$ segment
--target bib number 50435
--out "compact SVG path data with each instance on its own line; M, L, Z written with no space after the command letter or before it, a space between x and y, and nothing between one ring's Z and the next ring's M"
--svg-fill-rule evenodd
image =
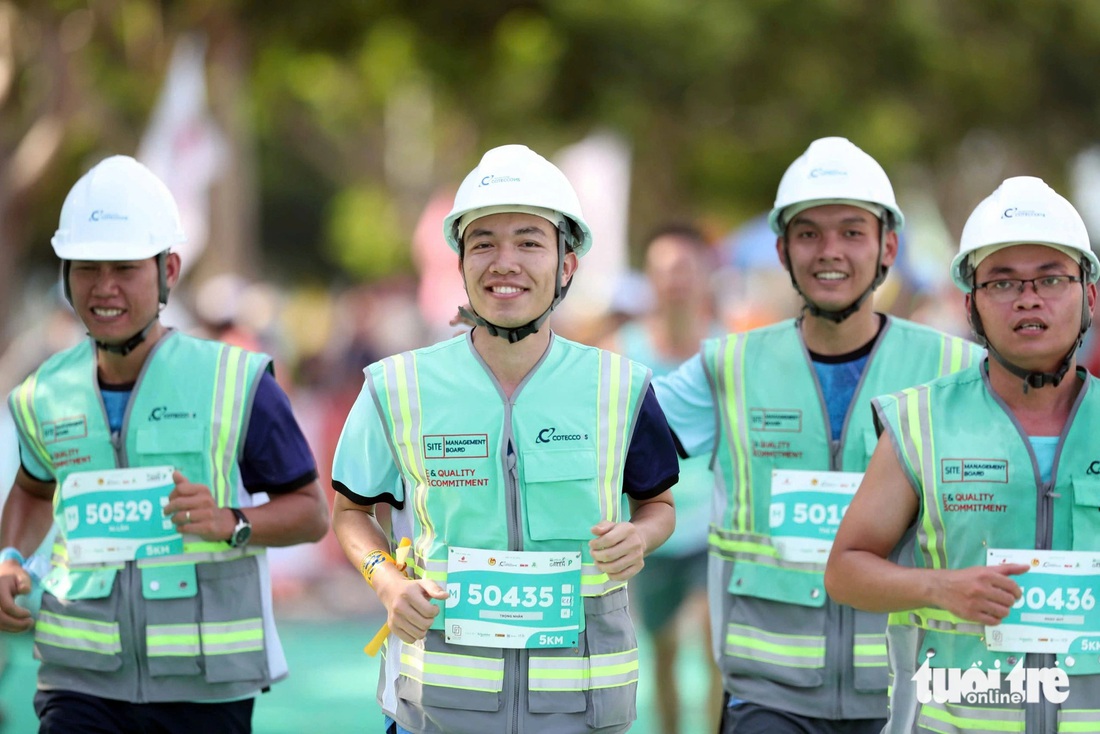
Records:
M504 591L498 585L467 584L467 600L470 604L496 607L503 604L515 608L522 607L526 608L549 607L553 605L554 601L552 588L547 586L539 587L530 586L512 587Z

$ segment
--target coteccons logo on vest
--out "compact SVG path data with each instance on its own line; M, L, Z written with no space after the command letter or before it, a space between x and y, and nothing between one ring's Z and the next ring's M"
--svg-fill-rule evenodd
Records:
M1003 679L997 662L997 668L988 670L976 667L966 669L954 668L931 668L926 659L911 679L915 683L917 699L920 703L1013 704L1036 703L1043 701L1060 704L1068 698L1069 678L1065 670L1058 668L1024 668L1022 655L1020 660Z

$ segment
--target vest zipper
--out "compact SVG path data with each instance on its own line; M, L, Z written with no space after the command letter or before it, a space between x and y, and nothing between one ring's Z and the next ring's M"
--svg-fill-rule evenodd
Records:
M520 516L520 508L518 469L518 448L512 440L511 419L512 403L509 399L506 403L506 419L509 451L506 457L507 476L509 485L506 493L508 509L509 547L514 550L523 551L523 537ZM512 679L512 725L510 731L514 734L519 734L521 697L522 686L520 678L522 674L525 651L517 649L504 650L506 671L505 680ZM507 668L511 668L512 675L508 677Z

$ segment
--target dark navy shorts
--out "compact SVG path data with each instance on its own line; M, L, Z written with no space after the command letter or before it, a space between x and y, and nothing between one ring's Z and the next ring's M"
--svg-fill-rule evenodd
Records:
M720 734L880 734L886 723L886 719L835 720L807 717L742 701L729 701L727 696L728 703L723 712Z
M250 734L254 699L217 703L172 702L139 704L97 697L66 690L37 691L34 700L34 706L40 721L39 734L228 734Z

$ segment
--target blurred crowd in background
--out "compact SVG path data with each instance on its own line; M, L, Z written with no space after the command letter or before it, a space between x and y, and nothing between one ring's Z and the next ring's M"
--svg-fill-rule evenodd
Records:
M461 332L456 309L466 303L455 260L440 231L461 173L491 145L522 142L555 161L575 185L596 241L552 327L566 337L601 346L627 322L646 318L654 306L654 289L641 268L647 232L669 224L695 225L709 243L707 276L692 286L709 294L717 326L736 332L798 315L797 296L779 262L765 215L783 169L813 138L842 134L884 164L906 216L898 263L876 295L877 309L969 336L962 296L950 282L948 267L965 214L1006 175L1037 175L1068 194L1094 232L1100 231L1100 158L1095 137L1100 78L1091 71L1100 49L1100 4L1073 1L1006 4L997 0L646 3L596 4L563 1L427 4L259 2L61 1L24 5L0 0L0 393L6 394L47 357L84 336L61 295L49 243L64 191L95 162L113 153L135 154L167 182L180 206L190 243L181 251L185 273L162 320L180 329L269 353L315 454L325 488L337 438L371 361ZM329 535L322 543L271 551L276 600L285 613L310 617L354 614L377 602ZM7 405L0 409L0 493L7 491L19 457ZM1100 340L1094 323L1080 359L1095 374L1100 368Z

